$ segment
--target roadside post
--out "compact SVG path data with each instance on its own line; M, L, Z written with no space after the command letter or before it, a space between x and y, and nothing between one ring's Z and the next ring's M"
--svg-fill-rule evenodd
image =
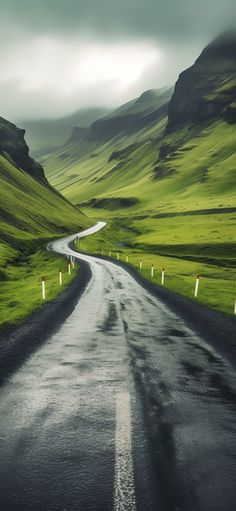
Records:
M196 299L198 294L199 284L200 276L198 275L197 274L195 286L194 296Z
M151 269L151 276L153 279L154 275L154 267L152 264Z
M161 284L164 285L165 271L163 267L161 279Z
M236 316L236 299L235 302L234 309L234 313Z
M60 268L59 273L59 285L62 286L62 272Z
M45 300L46 298L45 282L45 278L43 275L41 279L42 285L42 299Z
M69 261L68 266L68 272L70 276L71 274L71 264Z
M140 260L139 267L140 270L142 270L142 260Z

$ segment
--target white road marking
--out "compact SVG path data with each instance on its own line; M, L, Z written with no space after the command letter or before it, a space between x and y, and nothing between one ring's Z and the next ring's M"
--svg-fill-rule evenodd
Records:
M136 511L136 505L134 481L134 472L132 454L132 436L131 417L130 396L129 392L122 392L117 395L116 402L116 425L115 448L116 449L115 456L115 472L114 495L114 511Z

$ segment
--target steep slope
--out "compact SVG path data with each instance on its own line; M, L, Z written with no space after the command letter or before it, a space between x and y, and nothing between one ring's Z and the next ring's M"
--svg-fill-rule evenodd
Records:
M45 168L49 181L75 203L90 197L95 194L114 189L116 179L122 174L124 179L123 184L127 185L129 177L125 171L121 173L121 169L137 150L145 143L158 137L165 127L168 104L171 94L171 90L162 89L146 92L138 98L124 105L107 116L92 124L90 128L81 136L81 129L76 128L67 143L51 155L47 154L40 159ZM113 177L113 184L109 184ZM133 175L130 180L133 181Z
M62 233L75 230L88 224L86 217L75 208L63 197L49 185L45 178L43 168L28 156L28 148L24 140L24 130L20 130L6 120L0 119L0 266L21 250L25 250L29 252L31 247L36 245L41 241Z
M156 123L167 114L168 104L171 94L171 89L149 90L147 91L138 98L124 105L107 116L93 123L86 135L85 139L94 142L104 142L112 139L118 136L128 136L138 132L138 131L149 128Z
M236 122L236 39L235 34L229 33L219 37L205 48L193 66L183 72L176 83L175 90L169 105L169 112L168 127L174 127L185 122L194 122L212 119L219 116L231 122Z
M5 157L17 167L23 169L35 178L46 183L44 172L42 167L32 159L29 155L29 149L26 143L24 138L25 134L25 130L17 128L14 124L0 117L0 154L4 155Z

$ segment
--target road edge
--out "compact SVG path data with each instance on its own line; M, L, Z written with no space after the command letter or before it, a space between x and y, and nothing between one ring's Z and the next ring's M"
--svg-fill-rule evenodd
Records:
M89 264L80 260L80 268L77 274L73 280L58 296L35 311L17 326L10 326L0 333L1 340L0 343L0 384L16 370L20 367L23 363L49 336L56 332L73 311L89 281L92 274Z
M87 254L102 260L105 260L123 268L145 289L158 299L172 311L183 319L188 328L192 329L206 341L210 345L215 349L236 368L236 317L231 316L224 313L216 311L207 307L200 303L173 291L164 286L151 282L144 277L134 268L122 261L117 261L105 256ZM79 256L78 252L78 258L81 263Z

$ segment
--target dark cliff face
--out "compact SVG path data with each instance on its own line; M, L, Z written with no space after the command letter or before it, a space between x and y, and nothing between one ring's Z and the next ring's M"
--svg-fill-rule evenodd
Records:
M222 116L229 122L236 122L235 110L236 92L236 33L231 33L218 38L205 48L193 66L181 73L175 87L174 93L169 104L168 119L168 127L170 128L187 121L194 122Z
M10 122L0 117L0 153L2 154L10 161L15 165L29 174L33 177L40 181L47 183L46 179L44 175L44 171L40 164L34 161L29 155L29 149L24 139L25 131L24 129L20 129Z

